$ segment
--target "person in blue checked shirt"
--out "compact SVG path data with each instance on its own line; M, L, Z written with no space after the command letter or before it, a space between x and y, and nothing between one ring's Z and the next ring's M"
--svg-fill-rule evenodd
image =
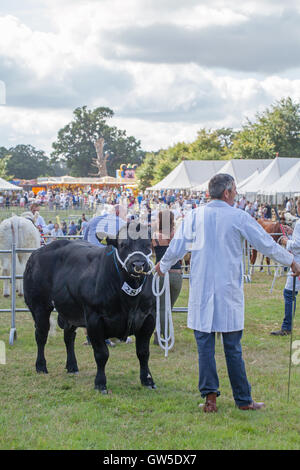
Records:
M237 193L234 179L229 174L217 174L209 181L209 190L211 202L192 211L182 222L162 259L155 268L159 275L164 275L178 260L183 258L187 251L191 251L191 264L190 287L188 310L188 327L193 329L198 349L199 371L199 391L206 400L203 408L204 412L217 412L216 399L220 394L215 358L215 333L222 333L227 368L235 403L240 410L260 410L265 404L253 401L242 354L241 341L244 325L243 260L243 243L245 239L260 252L286 266L290 266L296 275L300 275L300 266L294 260L294 256L276 243L250 215L245 212L233 207L234 201Z
M271 335L278 336L285 336L291 334L292 326L293 304L293 282L292 277L288 275L284 290L283 292L285 308L284 313L284 318L280 330L274 331L271 332ZM291 252L295 257L295 259L298 263L300 260L300 219L296 223L294 230L288 228L288 235L292 235L291 239L285 236L281 240L281 244L285 246L287 250ZM296 280L295 293L296 297L300 287L300 282L298 277ZM300 212L300 199L298 199L297 204L297 209L298 215Z

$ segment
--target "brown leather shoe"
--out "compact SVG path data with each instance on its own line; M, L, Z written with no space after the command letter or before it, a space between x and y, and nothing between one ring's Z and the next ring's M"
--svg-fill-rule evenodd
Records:
M269 334L276 336L284 336L292 334L290 330L279 330L277 331L273 331Z
M259 410L266 406L265 405L263 402L254 402L254 401L248 405L242 406L237 407L241 410Z
M218 411L216 404L217 393L210 393L206 395L206 402L203 408L203 410L205 413L216 412Z

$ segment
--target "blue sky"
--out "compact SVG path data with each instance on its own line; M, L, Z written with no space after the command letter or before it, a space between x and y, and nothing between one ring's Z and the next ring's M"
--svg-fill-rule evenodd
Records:
M73 110L79 106L108 106L116 113L111 122L140 140L144 150L155 150L168 147L179 141L192 141L200 128L241 127L247 117L251 118L280 98L289 96L298 101L300 97L300 2L292 0L281 1L275 0L245 0L241 3L234 0L75 0L1 0L0 8L0 144L8 147L23 143L33 145L49 153L59 129L71 120Z

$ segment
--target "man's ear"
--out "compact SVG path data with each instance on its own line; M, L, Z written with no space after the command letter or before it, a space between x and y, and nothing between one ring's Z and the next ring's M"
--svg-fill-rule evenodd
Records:
M224 200L228 200L229 196L229 190L227 189L225 189L223 195Z

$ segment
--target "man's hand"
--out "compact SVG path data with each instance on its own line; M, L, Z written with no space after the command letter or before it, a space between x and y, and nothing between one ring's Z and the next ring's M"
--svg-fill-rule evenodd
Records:
M282 236L280 239L280 244L284 246L288 245L287 244L288 238L286 236Z
M300 265L294 261L293 262L291 265L291 268L293 272L293 276L300 276Z
M162 277L165 275L165 274L161 272L160 267L160 262L159 262L155 265L155 269L159 276ZM299 267L300 269L300 266Z

